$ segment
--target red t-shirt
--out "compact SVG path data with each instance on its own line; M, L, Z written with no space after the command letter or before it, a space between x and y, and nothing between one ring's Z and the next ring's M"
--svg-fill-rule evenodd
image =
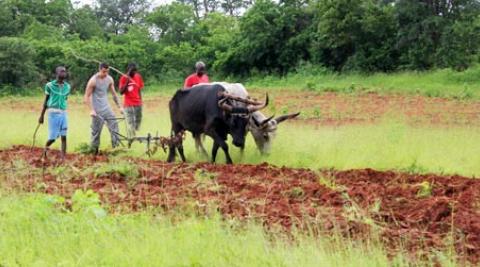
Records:
M143 89L144 85L143 79L139 73L135 73L133 78L130 78L130 81L124 94L124 105L125 107L132 106L141 106L142 104L141 96L140 91ZM126 85L128 79L127 77L122 75L119 82L119 88L121 88Z
M187 77L184 83L184 89L186 89L190 88L195 85L201 83L209 83L209 79L206 73L201 76L199 76L195 73Z

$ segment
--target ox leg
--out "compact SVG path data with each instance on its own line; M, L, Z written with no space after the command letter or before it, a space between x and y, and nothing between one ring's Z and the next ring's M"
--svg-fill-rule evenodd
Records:
M186 159L184 153L183 144L180 144L177 148L181 158L183 162L186 162Z
M205 134L206 134L213 138L214 142L212 149L212 163L216 162L215 161L217 152L219 147L221 147L225 154L226 158L226 163L228 164L232 164L233 162L229 154L228 147L227 142L226 144L227 136L227 132L218 132L218 130L215 126L215 122L209 122L211 123L207 123L207 127L205 127Z
M218 150L220 146L219 145L215 140L212 148L212 163L215 163L216 159L216 157Z
M245 146L244 148L244 146L240 148L240 158L243 162L244 152Z
M203 145L202 139L205 139L200 136L202 135L197 135L194 137L195 141L195 145L197 152L202 154L204 157L208 159L208 154L206 150Z
M171 144L170 146L169 144L169 153L168 157L167 162L174 162L175 158L175 145Z
M229 154L229 151L228 146L225 141L221 140L220 141L220 142L215 141L212 150L212 163L215 163L216 157L217 152L219 147L221 147L225 154L226 158L226 163L228 164L232 164L233 162Z
M169 156L168 154L167 162L173 162L175 161L176 153L176 149L178 149L180 155L183 162L187 161L186 160L183 149L183 144L176 146L173 143L169 145ZM177 136L178 133L184 129L180 127L173 127L172 131L171 132L171 136L172 138L176 136Z
M222 144L221 142L220 145L222 148L225 154L226 158L226 163L229 164L233 164L233 162L229 154L228 147L228 146L225 141L222 140Z
M219 136L216 132L213 132L211 135L214 140L214 143L212 149L212 163L214 163L216 159L216 155L219 148L220 147L221 147L225 154L226 158L226 163L228 164L232 164L233 162L229 154L229 151L228 146L224 139Z

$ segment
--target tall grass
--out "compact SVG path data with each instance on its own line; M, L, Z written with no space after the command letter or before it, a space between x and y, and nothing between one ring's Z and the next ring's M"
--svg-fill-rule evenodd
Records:
M392 73L377 73L369 75L363 74L343 74L333 73L322 68L307 66L282 77L273 75L252 77L246 81L247 88L290 89L323 92L337 92L348 93L367 92L407 94L419 94L431 97L443 97L463 99L480 98L480 66L476 66L461 72L449 69L420 72L409 71Z
M356 73L335 73L321 67L310 65L305 65L283 76L275 75L263 75L259 74L244 78L234 77L223 77L212 74L210 81L244 82L248 89L291 90L299 90L319 92L355 93L366 92L374 92L382 94L418 94L430 97L443 97L461 99L480 99L480 64L461 72L450 69L443 69L419 72L420 71L408 71L389 73L360 74ZM164 79L147 81L147 85L144 91L147 94L170 96L178 89L183 86L183 77L173 78L173 76ZM17 88L5 86L0 88L0 97L19 96L34 96L43 95L42 87L30 88ZM85 88L73 88L76 95L83 94Z
M297 235L294 242L287 240L280 235L274 236L266 234L261 227L251 224L245 227L236 227L227 221L221 221L218 216L206 217L186 217L174 223L171 217L152 212L123 215L108 215L88 212L88 209L79 209L72 212L61 208L62 199L54 196L2 194L0 198L0 265L5 266L392 266L413 266L401 254L389 260L384 250L374 242L361 243L332 237L315 238L304 235ZM440 263L455 266L448 258L439 257ZM416 262L418 266L429 266L434 264L427 262Z

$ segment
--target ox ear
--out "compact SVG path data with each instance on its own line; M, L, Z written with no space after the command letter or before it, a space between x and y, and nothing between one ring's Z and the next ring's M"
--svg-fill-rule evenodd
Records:
M256 116L251 116L251 118L253 122L257 128L260 127L261 123L254 117Z
M274 115L262 121L260 125L262 126L260 127L264 127L268 125L269 121L271 121L274 117Z
M286 120L295 118L296 117L301 114L300 113L300 112L297 113L285 115L280 116L274 119L277 123L278 124Z

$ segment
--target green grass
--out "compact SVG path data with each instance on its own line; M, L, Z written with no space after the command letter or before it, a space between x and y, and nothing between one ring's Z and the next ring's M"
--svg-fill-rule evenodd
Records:
M383 94L393 93L402 94L419 94L431 97L444 97L462 99L480 99L480 66L476 66L462 72L458 72L450 69L437 70L422 72L412 72L378 73L369 75L363 74L338 74L320 69L310 68L298 70L298 72L289 74L283 77L274 76L254 77L249 79L246 83L247 88L258 88L279 89L300 90L320 92L339 92L344 93L375 92Z
M270 156L265 158L252 154L251 148L247 154L246 161L252 163L264 160L279 165L314 168L326 168L333 167L337 169L370 168L383 170L390 169L396 169L414 172L427 172L451 174L455 173L470 176L480 176L480 167L477 163L480 159L480 149L476 144L480 135L477 128L438 128L428 127L414 128L401 123L385 122L378 125L331 127L320 127L306 126L298 127L288 126L281 129Z
M480 176L480 147L477 142L480 138L480 129L476 127L412 127L405 124L399 119L386 119L382 122L374 125L321 126L287 123L281 125L270 156L263 156L258 152L250 135L247 139L247 146L242 159L238 149L230 145L230 149L234 162L238 162L258 164L265 161L273 164L293 167L350 169L355 168L396 169L415 172L454 173L469 176ZM37 123L39 101L23 97L12 104L5 105L0 110L4 115L0 117L0 131L2 135L0 147L8 147L15 144L31 144L33 133ZM80 144L89 142L90 130L90 120L87 109L83 105L79 105L80 98L71 98L69 116L68 151L73 152ZM159 103L156 108L148 107L144 113L144 121L140 135L145 135L149 132L166 136L171 128L166 103ZM195 152L193 139L188 134L185 146L186 156L189 161L203 161L203 157ZM127 154L134 156L144 156L146 146L136 142ZM38 132L36 146L42 146L46 140L47 125L43 125ZM105 127L102 136L102 149L108 148L110 143L108 132ZM165 160L167 155L160 149L152 158ZM224 153L220 151L217 161L224 163ZM32 106L33 108L24 107L10 110L11 105L15 107L19 105ZM211 143L210 138L206 138L206 148L210 151ZM59 148L61 142L57 141L52 148ZM120 125L121 132L125 132L123 121Z
M260 227L250 224L240 228L236 222L223 221L216 215L209 217L185 217L180 220L169 215L163 215L152 211L133 214L117 215L107 214L98 203L98 197L91 193L77 192L73 198L73 212L62 208L63 198L43 195L30 195L0 194L0 266L7 266L433 266L433 263L426 262L408 263L405 257L400 254L389 260L384 250L374 242L355 242L333 236L314 238L307 235L297 235L294 242L288 240L282 235L268 235ZM439 253L431 253L438 261L446 266L455 266L449 258Z
M300 90L318 92L327 92L350 93L373 92L384 94L405 94L409 95L418 94L430 97L443 97L459 99L480 99L480 64L461 72L450 69L443 69L420 72L416 71L409 71L390 73L358 74L352 73L334 73L323 68L312 66L306 66L284 76L272 75L257 75L246 78L222 77L211 74L211 81L243 82L248 89L291 90ZM171 78L165 80L146 82L145 95L153 95L170 96L183 85L183 77L175 79ZM43 94L42 88L20 88L2 87L0 91L0 97L8 98L13 95L38 96ZM83 88L74 88L74 94L83 94Z

